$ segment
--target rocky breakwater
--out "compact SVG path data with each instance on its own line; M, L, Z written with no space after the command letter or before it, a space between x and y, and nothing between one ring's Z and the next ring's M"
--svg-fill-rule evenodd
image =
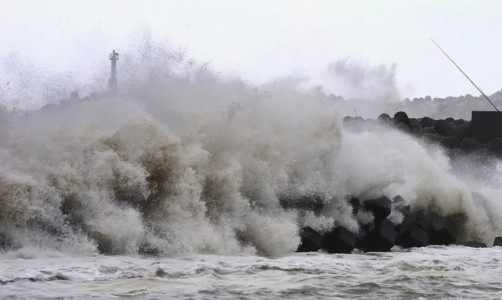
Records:
M423 247L431 245L446 245L459 244L472 247L486 247L485 243L477 241L466 240L461 237L464 231L467 217L462 214L442 216L433 211L413 211L407 201L397 194L393 199L383 196L373 199L360 199L353 197L347 200L352 207L353 218L358 221L358 230L354 231L337 224L331 230L324 232L319 232L309 227L302 228L300 232L301 242L297 252L305 252L322 250L331 253L350 253L356 249L366 252L381 252L390 251L393 247L398 246L405 248L416 247ZM382 114L375 120L358 117L344 117L344 123L353 128L370 128L374 125L391 127L416 137L426 143L438 145L444 148L446 153L453 159L460 157L495 158L502 158L502 138L494 138L490 140L480 141L473 134L471 121L457 120L450 118L439 120L426 117L422 118L409 118L405 112L398 112L392 117L386 114ZM285 208L312 209L317 213L322 210L322 202L311 196L307 199L283 200L281 202ZM502 237L496 237L492 246L502 246Z
M300 233L301 241L298 251L303 252L317 251L322 249L330 253L350 253L356 248L366 252L384 252L389 251L396 245L406 248L413 247L421 247L431 245L448 245L457 243L456 236L462 229L464 223L464 216L458 215L442 217L434 213L429 213L421 211L412 212L402 197L396 196L391 199L384 196L378 198L362 200L355 198L349 200L351 205L354 218L361 220L368 220L368 218L358 218L358 215L371 215L370 221L359 221L359 232L353 232L342 226L335 226L328 232L320 233L309 227L302 228Z
M451 157L455 157L459 155L471 154L477 156L502 158L502 132L498 136L491 133L492 138L488 139L479 133L480 130L473 131L473 123L469 120L448 118L436 120L428 117L418 118L409 118L405 112L399 111L392 118L387 114L381 114L376 120L370 119L364 119L360 117L344 117L344 124L352 126L370 126L374 124L393 127L401 131L412 135L429 143L437 144L445 148ZM495 130L489 128L485 130Z
M458 244L473 247L487 247L484 243L477 241L460 242L458 237L464 230L466 216L460 214L441 216L434 212L422 211L411 211L410 207L400 195L391 198L383 196L375 199L361 200L353 197L349 201L353 209L353 218L360 220L365 220L369 218L359 218L358 215L371 214L371 221L359 221L359 228L356 233L342 226L334 226L331 230L321 233L309 227L302 228L300 232L301 242L297 250L299 252L314 252L321 249L329 253L350 253L357 249L366 252L389 252L395 245L403 248L422 247L433 245L447 245ZM502 246L502 237L496 237L493 246Z

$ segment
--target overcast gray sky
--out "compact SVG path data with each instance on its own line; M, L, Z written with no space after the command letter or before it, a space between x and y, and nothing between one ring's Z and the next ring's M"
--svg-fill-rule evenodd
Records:
M465 0L419 1L388 0L372 1L307 1L257 0L249 1L227 0L201 1L194 0L168 1L54 1L0 0L0 60L13 54L40 67L59 72L90 73L112 49L126 49L140 33L149 29L155 39L168 40L174 45L184 48L189 56L201 62L210 62L211 68L226 74L235 74L255 84L294 73L310 77L313 83L324 83L328 88L336 89L323 75L331 63L345 59L370 68L385 65L391 70L394 63L397 86L402 97L426 96L441 97L465 94L479 94L429 40L431 36L442 46L488 95L502 88L502 1L492 0L469 1Z

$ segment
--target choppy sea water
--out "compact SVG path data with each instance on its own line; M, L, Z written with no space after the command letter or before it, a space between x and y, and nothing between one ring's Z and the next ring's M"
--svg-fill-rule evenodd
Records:
M289 298L314 299L324 298L337 299L502 299L502 247L480 249L454 246L450 247L431 247L407 250L398 250L388 253L327 254L323 253L293 254L278 258L270 258L255 256L230 256L198 255L174 258L115 256L65 257L22 259L3 258L0 262L0 297L14 299L93 299L130 297L140 299L285 299Z

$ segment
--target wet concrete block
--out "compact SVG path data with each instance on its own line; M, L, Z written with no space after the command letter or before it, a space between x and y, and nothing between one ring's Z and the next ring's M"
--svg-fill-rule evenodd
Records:
M398 225L397 228L399 232L402 232L406 230L412 225L416 225L423 229L424 230L426 229L429 223L429 218L426 214L421 211L417 211L406 214L401 224Z
M454 136L454 130L453 125L449 122L445 120L438 120L435 125L435 130L439 135L446 136Z
M322 237L322 241L321 246L322 248L330 253L351 253L355 247L356 243L357 235L348 230L344 227L340 226L327 233Z
M413 128L411 126L410 120L406 113L402 111L400 111L396 113L393 118L394 122L396 125L402 123L400 124L405 124L409 129Z
M402 223L397 226L398 236L411 228L411 227L416 226L428 234L429 240L429 244L434 245L448 245L456 243L456 235L458 230L463 222L463 218L457 215L453 216L444 217L434 213L426 213L422 211L416 211L405 216Z
M313 229L309 227L305 227L300 230L300 234L301 242L297 250L297 252L316 252L320 249L322 241L322 235Z
M470 123L471 122L463 119L457 119L454 121L457 126L465 125Z
M430 127L434 127L437 121L431 118L427 117L422 117L424 118L419 119L419 122L422 128Z
M430 244L435 245L448 245L456 243L456 238L453 232L449 227L450 227L446 218L440 216L434 215L433 217L432 215L428 229L430 240Z
M488 152L495 155L499 157L502 157L502 138L496 138L491 141L486 145L487 147Z
M470 241L466 243L465 246L469 247L480 248L486 248L486 244L481 242L474 241Z
M358 126L365 124L365 122L366 120L359 116L355 117L347 116L342 119L342 121L343 123L348 125L349 126Z
M424 134L434 135L438 135L437 134L435 131L434 127L425 127L419 132L420 134L420 136L424 136Z
M468 138L467 139L463 139L460 144L460 149L468 153L470 153L481 149L486 146L472 139Z
M460 143L461 140L455 137L438 135L439 134L427 133L422 133L422 137L426 139L431 142L439 144L444 147L450 149L454 149L459 147Z
M472 135L472 127L470 123L462 124L464 125L457 125L454 120L440 120L436 122L436 123L434 128L439 135L456 138L460 141L466 138L470 138Z
M371 222L370 223L364 224L361 226L361 228L364 233L368 233L375 229L376 227L375 223Z
M404 198L403 198L399 195L398 195L392 198L392 204L391 211L395 211L399 213L405 217L410 214L411 207L406 202Z
M495 237L493 245L494 247L497 246L502 246L502 237Z
M410 134L412 133L412 129L407 125L404 123L398 123L394 124L394 126L395 128L400 130L406 133Z
M367 232L363 230L360 230L358 234L356 239L355 248L363 250L366 248L366 242Z
M452 232L447 228L444 228L430 232L430 244L433 245L448 245L455 244L456 242L456 238Z
M382 114L378 116L377 121L381 123L382 124L388 125L393 124L393 120L392 119L388 114L384 113L382 113Z
M392 222L387 219L385 219L366 235L364 243L365 244L363 250L367 252L385 252L389 251L394 246L396 237L395 226Z
M367 200L363 202L365 208L369 211L373 213L375 219L375 223L378 223L385 219L386 217L390 215L391 211L392 201L388 198L384 196L374 199Z
M402 246L406 248L415 247L424 247L429 245L429 236L427 232L416 224L412 224L412 225L407 227L406 230L402 231L398 236L396 240L396 244Z
M410 118L410 124L412 131L412 132L416 133L421 132L422 128L418 120L413 118Z

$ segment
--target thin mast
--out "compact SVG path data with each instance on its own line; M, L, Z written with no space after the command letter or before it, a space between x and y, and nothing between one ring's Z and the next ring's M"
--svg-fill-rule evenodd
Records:
M459 70L471 83L485 98L495 109L496 111L500 111L498 109L484 92L471 80L468 76L453 60L435 41L431 38L430 37L431 40L443 53Z
M108 90L111 94L115 95L117 92L117 86L116 67L116 62L119 58L119 54L113 50L113 52L109 54L109 58L111 61L111 76L109 80Z

